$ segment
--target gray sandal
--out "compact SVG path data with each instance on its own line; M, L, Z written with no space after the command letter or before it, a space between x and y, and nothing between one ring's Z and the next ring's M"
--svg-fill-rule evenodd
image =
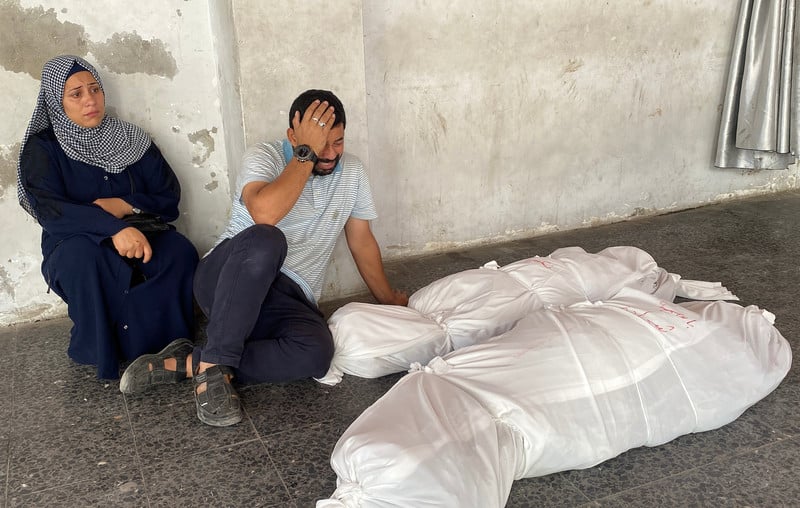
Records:
M187 379L186 370L186 358L193 353L194 346L192 342L184 337L169 343L160 353L142 355L131 363L124 372L120 380L120 392L128 394L142 393L158 385L176 383ZM164 360L175 357L177 363L175 372L164 368Z
M195 374L193 378L195 398L198 418L205 424L218 427L234 425L242 420L242 410L238 394L226 376L233 376L232 368L222 365L214 365L201 373ZM206 390L200 393L196 389L206 382Z

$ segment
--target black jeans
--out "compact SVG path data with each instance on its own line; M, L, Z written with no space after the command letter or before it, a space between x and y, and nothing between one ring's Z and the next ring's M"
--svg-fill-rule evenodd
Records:
M277 227L266 225L256 225L221 243L199 263L194 280L195 299L209 320L207 331L208 340L205 346L195 351L195 362L201 361L234 367L238 383L280 382L325 375L333 355L333 339L323 315L316 305L308 300L301 288L280 270L287 253L285 236Z

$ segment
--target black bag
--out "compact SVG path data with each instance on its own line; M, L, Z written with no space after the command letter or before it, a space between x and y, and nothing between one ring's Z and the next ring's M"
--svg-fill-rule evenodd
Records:
M162 221L158 215L147 213L141 213L137 214L134 214L123 217L123 220L131 226L136 228L143 233L152 232L165 231L170 229L170 225Z
M171 229L170 225L162 221L158 215L150 213L141 213L124 216L123 220L131 226L136 228L143 233L165 231ZM136 190L132 174L127 170L131 188L131 194L135 194Z

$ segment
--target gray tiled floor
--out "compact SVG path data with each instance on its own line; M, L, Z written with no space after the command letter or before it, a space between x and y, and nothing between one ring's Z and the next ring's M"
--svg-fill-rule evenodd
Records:
M116 383L97 383L92 369L72 364L65 355L69 320L57 320L0 329L0 434L0 506L220 506L313 507L315 499L327 497L335 489L335 476L327 463L336 440L358 414L389 389L401 374L369 381L348 376L336 387L321 386L312 381L243 387L240 391L248 412L243 424L221 430L204 426L195 417L190 384L162 388L146 397L123 397ZM776 325L797 352L800 336L796 288L800 282L800 231L800 192L790 192L621 223L404 261L387 266L391 279L410 292L450 273L476 267L492 259L502 264L533 255L545 255L559 247L577 245L591 252L613 245L634 245L650 252L661 266L688 279L721 281L747 304L755 304L776 314ZM794 368L778 389L730 425L711 432L685 436L663 446L635 449L593 468L520 481L514 484L508 507L571 506L651 507L716 506L800 506L800 376ZM328 312L344 302L329 302L324 308Z

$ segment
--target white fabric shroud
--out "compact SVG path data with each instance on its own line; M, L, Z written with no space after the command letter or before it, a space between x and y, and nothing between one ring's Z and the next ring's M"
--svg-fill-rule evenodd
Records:
M535 256L501 267L492 261L478 269L467 270L439 279L411 295L408 307L350 303L337 310L328 321L336 348L328 374L318 382L333 385L340 382L344 373L366 378L373 378L407 370L413 362L425 363L434 357L462 347L482 342L508 330L526 314L549 305L564 305L587 300L592 301L610 298L624 287L635 288L671 301L686 286L696 281L685 281L659 267L648 253L635 247L615 246L591 255L578 247L558 249L546 257ZM705 292L694 291L694 297L736 299L718 283L701 283Z
M715 429L736 419L744 410L774 390L787 373L791 363L791 347L773 325L774 316L754 306L745 307L725 302L694 302L678 304L625 287L613 299L545 309L531 313L505 334L435 359L404 378L356 420L338 441L330 461L338 476L338 488L329 500L318 501L317 507L459 506L464 507L503 506L511 488L501 472L512 470L516 479L593 466L634 447L659 445L685 434ZM450 421L484 421L488 416L497 422L487 436L464 436L462 427L450 426ZM517 446L517 453L496 454L494 444L477 452L461 445L497 438ZM462 482L495 479L494 491L484 484L480 495L473 491L450 503L462 491ZM482 457L496 456L506 464L491 464L473 460L476 453ZM478 401L479 407L463 402L456 410L443 402L450 399ZM413 495L420 492L427 496L428 505ZM515 436L506 439L503 426ZM446 383L427 382L430 377ZM422 444L431 438L430 448Z
M403 507L428 508L480 506L484 508L505 506L516 473L522 444L517 436L508 426L498 423L476 399L438 376L411 374L401 379L386 396L365 410L338 442L334 454L343 457L334 465L339 475L336 492L330 499L317 501L317 508L367 507L376 508Z

